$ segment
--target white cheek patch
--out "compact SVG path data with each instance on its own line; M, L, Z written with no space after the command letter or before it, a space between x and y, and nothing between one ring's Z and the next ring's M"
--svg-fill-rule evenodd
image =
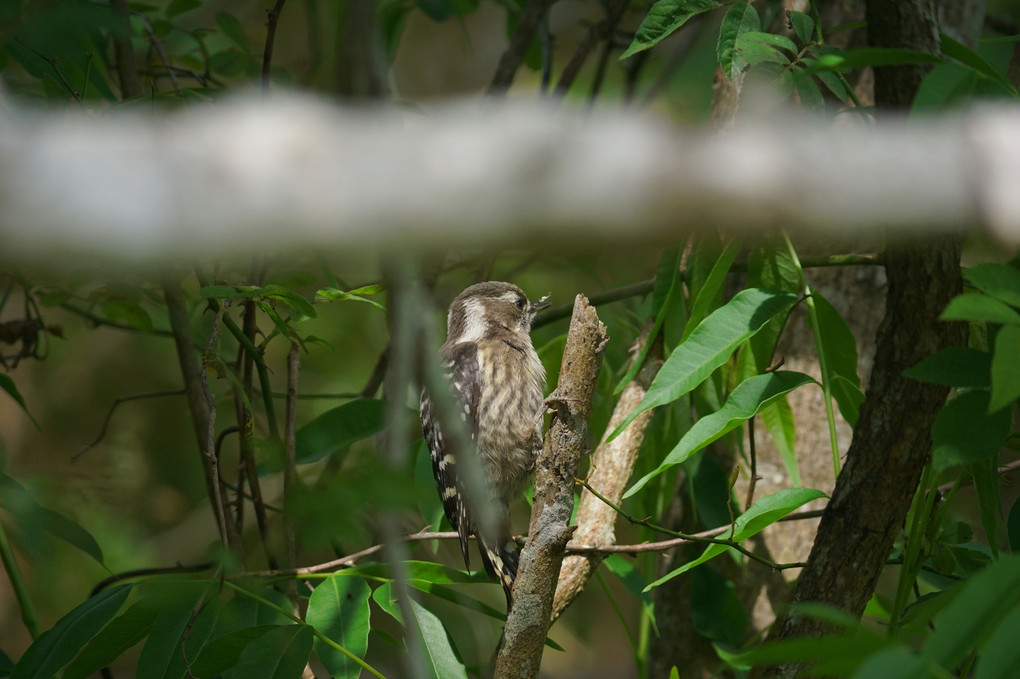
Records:
M484 337L486 326L485 310L483 305L479 300L471 299L466 301L464 306L465 314L465 326L464 331L459 341L470 342L478 341Z

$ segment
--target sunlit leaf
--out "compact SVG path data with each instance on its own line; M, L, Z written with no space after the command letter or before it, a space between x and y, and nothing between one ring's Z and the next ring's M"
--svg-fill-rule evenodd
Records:
M620 57L621 60L640 52L651 48L680 28L691 18L696 15L722 6L714 0L658 0L651 8L639 27L631 44Z
M801 481L798 464L795 452L796 430L794 415L787 396L783 395L774 401L763 407L760 412L762 421L768 433L780 454L789 475L791 484L795 487L801 487Z
M1010 324L1020 324L1020 314L1004 302L982 293L964 293L952 299L940 316L940 320L956 320L974 322L986 322Z
M750 31L759 31L761 27L757 9L753 6L742 0L733 4L727 12L721 24L717 48L717 60L724 75L731 80L736 77L749 65L735 49L737 38L743 33Z
M610 435L609 440L615 438L641 413L677 399L692 390L728 359L739 345L758 331L772 318L788 310L796 301L796 295L784 292L752 288L741 291L726 304L709 315L673 352L660 369L642 401Z
M992 387L989 408L993 412L1006 407L1020 397L1020 326L1012 325L1006 325L995 335L995 343L991 366L991 375Z
M787 371L778 371L749 378L737 386L720 409L699 419L655 470L641 478L624 494L625 498L632 495L654 478L669 468L684 461L691 455L716 440L759 412L765 406L798 387L815 381L811 377L802 373Z

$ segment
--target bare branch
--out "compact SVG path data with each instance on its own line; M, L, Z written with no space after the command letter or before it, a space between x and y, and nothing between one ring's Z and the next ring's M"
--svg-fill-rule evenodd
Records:
M551 621L553 599L566 545L572 533L569 523L574 501L574 476L578 461L584 452L588 421L602 357L609 338L594 309L583 295L577 295L575 309L566 342L557 389L551 399L557 407L536 467L535 489L528 540L521 554L518 574L513 586L512 601L496 661L495 678L538 676L544 644Z

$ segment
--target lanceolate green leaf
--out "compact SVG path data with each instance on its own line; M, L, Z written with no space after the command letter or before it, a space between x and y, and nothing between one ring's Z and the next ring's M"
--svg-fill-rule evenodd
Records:
M179 645L186 630L191 622L207 584L203 582L196 581L185 583L173 583L160 602L160 609L154 620L152 629L141 651L136 672L136 679L162 679L173 661L179 653Z
M739 345L754 334L773 317L788 310L797 300L796 295L779 291L750 288L741 291L726 304L708 316L673 352L661 368L641 403L631 412L609 438L615 438L641 413L679 398L693 389L725 362Z
M721 409L698 420L656 469L643 477L625 493L624 498L631 496L651 480L671 467L683 462L691 455L727 433L757 413L762 408L795 388L814 381L811 377L802 373L787 371L779 371L749 378L738 385L726 400Z
M731 80L736 77L749 65L735 49L737 39L743 33L751 31L759 31L761 27L757 9L742 0L733 4L727 12L721 24L717 49L717 60L724 75Z
M279 625L256 625L238 629L218 637L205 646L197 658L191 664L191 672L200 679L210 679L218 676L236 665L239 657L246 647L269 632L282 626Z
M271 630L260 637L257 643L249 644L241 654L237 665L225 675L225 679L292 679L300 676L311 655L313 640L313 632L310 626L294 624L282 626Z
M654 316L653 326L649 334L649 338L654 338L660 331L666 316L671 307L671 301L678 293L682 284L679 270L680 258L679 248L671 248L662 254L657 271L653 292L653 308L652 312ZM634 378L643 366L644 361L654 342L648 340L643 346L640 353L633 361L627 373L615 387L614 394L618 395Z
M943 54L959 61L983 76L1001 85L1004 89L1015 97L1020 97L1020 93L1007 77L1001 73L981 55L945 34L941 34L941 49ZM1020 295L1020 288L1016 288L1017 294Z
M713 0L659 0L650 9L648 14L639 27L631 44L619 59L625 59L637 53L651 48L680 28L691 18L696 15L722 6Z
M756 501L746 512L735 520L733 540L739 542L746 540L808 502L826 496L821 490L801 488L799 489L784 489ZM672 571L648 586L646 591L659 585L709 560L731 548L721 544L710 544L698 558Z
M343 577L332 575L317 586L309 599L306 621L322 633L360 658L364 657L368 647L370 609L369 604L370 588L363 578L355 577ZM340 679L357 679L361 674L362 667L347 656L316 638L314 646L317 655L332 677Z
M726 277L735 259L741 248L742 240L734 238L728 241L713 265L711 271L698 291L691 308L691 313L680 342L686 340L694 330L708 314L713 303L719 295Z
M1020 665L1020 644L1016 643L1017 630L1020 629L1020 607L1016 607L1000 621L997 628L988 639L978 661L975 679L1011 679Z
M796 427L792 409L787 396L783 395L761 409L761 418L768 433L780 453L794 487L801 487L801 481L798 464L795 453Z
M991 357L989 353L966 347L947 347L926 358L916 365L904 371L905 376L912 379L953 387L988 387L991 383Z
M932 429L933 450L932 457L935 470L943 470L989 458L997 454L1005 442L1010 429L1011 417L1009 410L1004 409L992 414L988 414L989 394L985 391L973 391L961 394L949 401L938 415Z
M434 679L467 679L466 671L463 664L458 660L445 629L439 619L432 613L411 598L410 608L418 623L424 642L424 648L429 674Z
M1008 305L997 299L981 293L964 293L952 299L940 316L940 320L958 320L976 322L986 322L1012 324L1020 324L1020 314Z
M153 602L142 599L134 604L104 627L75 658L64 671L62 679L86 679L108 665L130 648L134 646L149 633L158 612L158 607Z
M825 354L824 364L829 374L822 377L829 380L832 395L835 399L844 418L853 427L856 423L856 414L863 397L859 388L860 381L857 372L857 352L855 339L848 325L836 309L821 295L812 289L812 300L815 306L815 316L818 326L816 330L821 345L816 349ZM835 378L844 378L841 386L837 387ZM813 323L813 317L809 314L809 323Z
M1020 326L1012 325L1006 325L996 334L991 369L992 392L989 407L990 411L996 411L1006 407L1020 397Z
M809 72L830 71L845 71L868 66L886 66L941 63L943 60L939 57L929 53L905 49L867 47L840 51L836 53L824 54L809 68Z
M33 423L38 431L39 426L29 411L22 396L18 390L13 380L8 375L0 374L0 388L16 401L21 408Z
M975 287L985 293L1015 307L1020 307L1020 269L1012 265L996 263L987 263L964 269L963 274L966 280Z
M49 630L44 633L30 646L13 669L10 679L49 679L73 658L117 613L130 593L132 585L126 584L104 591L90 598L63 617Z
M947 668L955 668L977 647L983 644L987 637L1011 611L1020 605L1020 555L1004 555L968 581L962 584L959 593L942 613L934 632L925 644L923 655Z
M385 425L385 401L373 399L355 399L325 412L298 429L296 439L297 463L302 464L309 463L342 450L354 443L374 435L381 431Z

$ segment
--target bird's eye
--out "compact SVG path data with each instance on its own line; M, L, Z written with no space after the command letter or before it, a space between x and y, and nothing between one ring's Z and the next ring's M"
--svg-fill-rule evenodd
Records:
M516 302L515 301L515 305L519 310L523 310L525 307L525 300L522 298L518 298Z

